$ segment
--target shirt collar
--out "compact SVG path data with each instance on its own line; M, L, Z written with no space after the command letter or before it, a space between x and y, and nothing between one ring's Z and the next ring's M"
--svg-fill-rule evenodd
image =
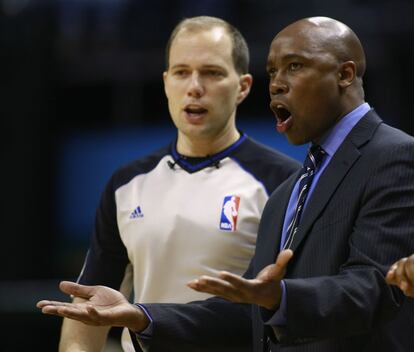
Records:
M353 128L360 120L371 108L368 103L363 103L346 115L336 123L330 131L328 131L322 139L321 146L329 156L333 156L346 137Z
M181 167L189 172L195 172L200 170L206 167L217 165L218 162L223 159L229 155L245 141L249 137L245 133L239 130L240 138L235 142L231 145L225 149L213 155L209 155L205 157L189 157L181 155L177 151L176 147L177 139L171 145L171 154L173 158L175 163L179 164Z

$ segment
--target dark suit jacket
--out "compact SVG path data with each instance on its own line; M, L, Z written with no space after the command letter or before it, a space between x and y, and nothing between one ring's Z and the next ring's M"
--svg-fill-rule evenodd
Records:
M398 259L414 252L414 139L400 131L384 124L374 112L370 111L353 129L338 150L321 176L304 213L293 246L294 256L289 264L285 279L287 294L287 322L286 327L274 329L273 313L255 306L233 304L217 298L185 305L154 304L146 306L153 319L153 336L150 342L150 351L264 351L270 349L274 351L373 351L414 351L414 300L404 298L400 291L386 284L384 277L390 265ZM279 187L271 196L265 208L260 224L256 252L245 277L255 277L260 270L274 262L280 248L280 237L285 212L290 195L297 178L297 173Z

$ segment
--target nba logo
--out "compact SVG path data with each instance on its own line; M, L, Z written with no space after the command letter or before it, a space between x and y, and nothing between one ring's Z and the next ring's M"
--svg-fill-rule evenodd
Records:
M236 231L237 224L238 212L240 200L240 196L226 196L224 199L221 213L220 226L221 230L233 232Z

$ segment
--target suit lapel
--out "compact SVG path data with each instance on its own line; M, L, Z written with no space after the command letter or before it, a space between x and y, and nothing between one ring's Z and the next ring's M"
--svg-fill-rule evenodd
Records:
M377 116L375 112L370 110L351 131L332 158L329 164L322 174L307 206L291 248L294 252L309 232L310 228L321 213L346 175L361 155L359 148L370 140L377 127L381 123L381 119Z
M256 252L261 254L256 257L256 261L255 270L256 274L265 266L275 261L276 256L279 251L282 231L283 229L284 218L285 214L292 190L301 171L299 170L295 173L286 181L286 184L278 189L272 196L272 206L270 207L274 213L267 216L268 220L261 224L260 238L259 238Z

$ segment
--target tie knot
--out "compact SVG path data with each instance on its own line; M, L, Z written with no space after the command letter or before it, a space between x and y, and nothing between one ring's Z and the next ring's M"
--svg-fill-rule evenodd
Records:
M306 157L304 164L305 169L311 168L309 169L315 170L321 162L326 154L326 153L322 148L321 146L315 144L310 147L310 148Z

